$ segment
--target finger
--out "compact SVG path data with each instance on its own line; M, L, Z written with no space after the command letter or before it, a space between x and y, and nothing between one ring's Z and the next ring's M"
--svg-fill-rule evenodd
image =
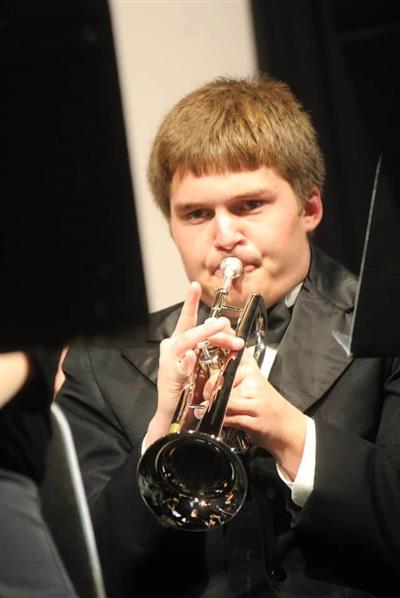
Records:
M187 330L195 327L197 323L198 313L198 308L201 296L201 287L199 283L194 280L190 285L185 298L180 315L177 322L174 332L172 336L179 334Z
M222 382L224 381L220 379L220 372L217 371L210 376L206 382L203 389L203 398L207 401L210 399L216 387L217 381L219 384L218 389Z
M234 351L240 351L244 345L244 341L240 337L236 337L232 335L222 332L209 337L208 339L210 346L223 349Z
M240 364L238 368L235 376L234 385L235 388L246 380L254 379L255 380L259 379L260 373L260 368L248 349L246 349L242 352Z
M208 401L203 401L203 402L196 406L196 407L193 412L194 416L199 420L204 416L205 411L208 406Z
M256 361L253 356L252 351L251 349L247 348L246 349L243 353L242 362L243 366L247 366L249 369L254 367L258 370L259 370L259 366L258 366Z
M242 353L241 360L236 372L233 384L233 392L236 393L238 386L243 384L245 380L247 380L252 374L251 368L249 369L248 365L244 363L244 353Z
M193 349L201 342L218 333L224 328L225 323L223 318L218 319L214 318L210 318L201 325L181 333L181 334L162 340L160 344L160 358L164 361L170 359L176 360L178 358L182 358L188 350ZM233 346L235 346L235 341L233 341ZM238 342L236 346L240 346Z
M242 415L255 416L257 412L257 406L250 396L237 398L231 396L228 404L226 412L226 416L238 416Z
M197 344L207 340L217 334L221 332L226 324L225 318L209 318L203 324L182 333L171 339L172 343L170 347L177 357L182 357L188 349L194 349ZM242 345L240 339L229 334L223 341L220 340L224 345L233 350L238 350Z
M250 435L257 431L257 424L253 416L243 414L245 415L226 416L224 420L224 426L226 427L238 429L245 432L249 437L250 441L252 439Z

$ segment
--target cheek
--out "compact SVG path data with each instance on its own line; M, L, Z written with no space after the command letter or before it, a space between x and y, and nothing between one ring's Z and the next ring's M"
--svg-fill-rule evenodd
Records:
M200 241L197 235L193 234L193 232L188 233L179 231L178 233L171 231L172 233L173 239L177 248L185 270L187 275L191 280L198 279L201 266L204 260L205 244Z
M188 240L189 236L186 229L179 226L175 226L171 225L171 235L174 242L179 252L182 256L188 253Z
M176 245L180 251L188 251L187 247L194 247L199 248L202 243L202 239L201 239L204 235L198 226L192 226L183 225L179 223L172 223L170 228L172 237Z
M278 276L289 266L298 259L302 252L306 237L304 231L300 228L299 223L292 220L281 220L276 226L269 228L264 233L257 236L256 244L262 256L264 267L271 276Z
M290 246L294 244L305 237L305 233L301 221L298 217L288 217L278 220L273 230L273 240L277 247L285 248L290 251Z

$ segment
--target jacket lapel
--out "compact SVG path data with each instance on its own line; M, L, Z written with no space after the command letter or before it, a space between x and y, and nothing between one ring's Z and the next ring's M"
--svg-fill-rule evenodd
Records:
M312 261L309 275L303 285L293 309L292 318L284 338L281 343L270 374L269 380L277 390L303 412L309 408L325 394L349 365L352 360L334 338L333 333L337 331L349 335L354 308L354 300L357 283L355 277L335 262L320 252L316 248L312 248Z
M150 346L146 347L130 347L122 352L123 357L127 359L139 372L147 378L156 386L157 381L158 363L159 355L155 348Z

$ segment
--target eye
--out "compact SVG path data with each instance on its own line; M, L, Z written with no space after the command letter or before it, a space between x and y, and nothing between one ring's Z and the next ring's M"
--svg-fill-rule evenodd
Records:
M186 221L194 223L202 221L210 217L210 210L202 208L192 210L186 213L183 217Z
M236 211L239 213L248 213L255 212L262 208L265 203L265 201L264 200L256 199L249 199L243 201L236 207Z

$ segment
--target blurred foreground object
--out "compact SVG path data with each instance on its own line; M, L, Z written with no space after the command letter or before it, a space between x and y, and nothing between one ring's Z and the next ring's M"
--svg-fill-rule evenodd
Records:
M19 1L8 3L1 9L0 67L2 82L2 174L0 178L2 194L2 214L0 222L2 290L0 304L0 351L8 351L36 344L60 344L77 334L108 333L146 323L147 305L115 56L108 7L105 1L94 0L53 2L42 0L33 4Z

